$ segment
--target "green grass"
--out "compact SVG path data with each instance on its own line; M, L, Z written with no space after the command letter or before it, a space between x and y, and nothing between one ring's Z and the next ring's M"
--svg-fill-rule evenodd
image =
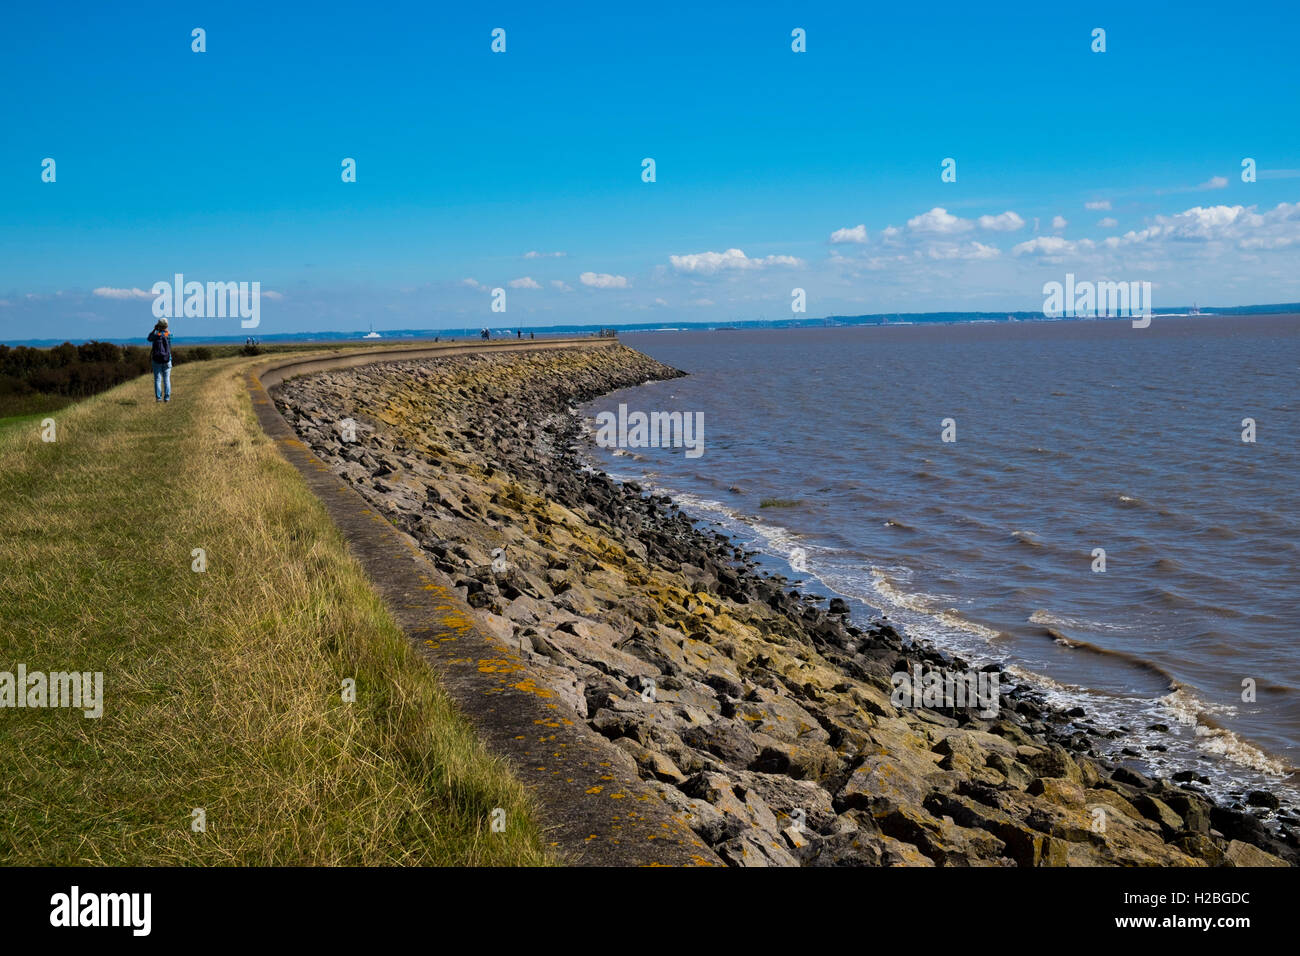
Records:
M50 412L37 412L28 414L10 416L0 418L0 435L28 428L39 429L41 421L48 416Z
M0 396L0 429L4 429L15 419L26 419L36 417L41 417L50 412L56 411L73 403L76 399L66 396L35 393L21 396L13 395Z
M254 360L233 358L180 365L173 373L174 401L155 405L148 375L55 413L57 442L42 443L37 415L0 430L0 669L103 671L105 713L97 720L68 709L0 709L0 862L7 864L367 864L510 865L548 863L529 798L506 764L486 751L388 614L321 505L257 426L241 375ZM497 806L506 810L506 832L491 833L489 816ZM191 832L192 809L206 810L206 833ZM357 703L341 701L342 680L356 680ZM207 551L207 572L192 571L192 550Z
M785 508L798 507L803 503L801 499L773 498L763 498L760 502L760 509L773 508Z

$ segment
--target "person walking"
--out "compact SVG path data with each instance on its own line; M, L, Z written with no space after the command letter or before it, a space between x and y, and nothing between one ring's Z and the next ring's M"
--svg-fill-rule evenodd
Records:
M154 379L156 402L171 402L171 384L170 377L172 365L172 352L168 320L164 318L158 321L148 337L151 347L151 360Z

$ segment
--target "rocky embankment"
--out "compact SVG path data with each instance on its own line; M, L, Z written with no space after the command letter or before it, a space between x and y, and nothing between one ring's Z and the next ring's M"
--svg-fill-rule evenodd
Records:
M996 667L973 675L962 661L911 643L884 623L850 622L841 603L798 594L784 579L758 572L733 542L701 530L670 502L584 466L574 406L612 389L682 374L630 349L620 347L472 355L352 368L287 381L273 394L280 411L312 450L424 549L477 614L482 628L515 648L572 714L615 744L611 750L723 860L733 865L1284 865L1297 862L1294 833L1267 829L1254 812L1214 804L1188 773L1179 782L1154 780L1097 756L1092 739L1105 733L1080 713L1058 714ZM898 674L998 681L994 707L897 706L890 700Z

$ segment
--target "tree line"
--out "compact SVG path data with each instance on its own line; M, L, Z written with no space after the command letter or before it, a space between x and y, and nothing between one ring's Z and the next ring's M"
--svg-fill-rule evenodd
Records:
M92 341L77 345L67 342L51 348L11 347L0 344L0 397L39 394L81 398L94 394L151 371L150 347L130 345L123 346L107 342ZM257 346L227 347L194 346L173 349L173 364L205 360L237 353L258 354Z

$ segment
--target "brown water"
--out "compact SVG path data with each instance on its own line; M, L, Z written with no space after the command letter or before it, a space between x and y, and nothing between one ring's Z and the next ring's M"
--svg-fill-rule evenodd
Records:
M688 511L752 542L780 569L795 547L806 553L808 585L855 599L858 615L877 607L912 635L973 658L1010 664L1060 702L1083 706L1101 726L1127 728L1126 737L1098 745L1139 751L1153 770L1198 769L1225 792L1261 785L1294 801L1300 752L1300 571L1298 375L1300 371L1300 319L1293 315L1188 319L1158 318L1144 331L1125 321L921 325L832 329L628 334L623 341L691 375L606 396L588 408L704 412L705 452L692 460L680 448L598 452L611 473L641 478L675 496ZM1240 440L1246 417L1257 421L1257 442ZM942 419L956 422L956 442L941 442ZM1093 571L1095 548L1105 549L1106 571ZM1244 680L1254 681L1256 700L1242 701ZM795 500L789 507L760 507L769 498Z

